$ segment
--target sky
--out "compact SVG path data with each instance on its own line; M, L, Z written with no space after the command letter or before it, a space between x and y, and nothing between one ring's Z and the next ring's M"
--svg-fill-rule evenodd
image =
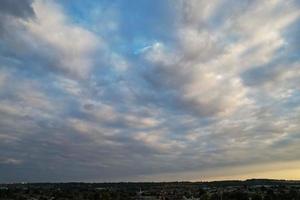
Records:
M232 179L261 178L300 179L300 4L298 0L99 0L1 0L0 5L0 182L57 182L80 181L94 182L111 181L189 181Z

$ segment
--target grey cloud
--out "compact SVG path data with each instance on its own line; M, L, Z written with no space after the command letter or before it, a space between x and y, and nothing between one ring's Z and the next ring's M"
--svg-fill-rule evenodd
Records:
M31 17L34 16L34 12L32 6L31 7L32 1L33 0L2 0L0 4L0 11L2 12L1 14L11 15L16 17L25 18Z
M4 35L7 34L12 34L14 31L10 28L13 26L9 23L15 19L13 18L21 18L26 20L35 16L34 11L31 5L32 4L32 0L26 0L22 1L18 0L4 0L0 2L0 37L6 36Z
M287 66L281 65L281 66L275 63L270 63L269 65L257 67L246 71L242 74L243 80L245 84L250 86L261 85L267 82L276 81L276 79L280 76L282 72L285 72L285 69L282 69L286 67Z
M298 60L299 60L299 55L300 49L299 45L297 45L300 41L299 37L296 36L300 34L300 18L298 18L294 23L290 24L290 26L285 30L284 30L282 34L285 39L286 39L287 45L282 48L282 52L283 50L285 53L286 58L285 59L291 62Z

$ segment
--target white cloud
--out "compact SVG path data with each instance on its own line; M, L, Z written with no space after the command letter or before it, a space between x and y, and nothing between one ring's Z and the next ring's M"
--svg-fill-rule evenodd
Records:
M179 141L173 140L171 140L168 136L168 131L166 130L154 130L156 131L140 132L139 132L134 135L134 139L138 142L142 142L145 145L150 147L163 154L174 155L176 154L175 150L179 153L181 152L177 150L184 148L184 144Z
M1 164L5 164L18 165L22 163L23 161L18 159L10 158L0 158L0 162Z
M100 39L91 32L72 23L63 12L62 8L61 8L53 2L45 0L33 2L33 7L35 14L35 19L28 21L23 21L26 27L32 36L37 49L43 51L45 57L56 68L71 74L71 75L82 78L87 77L93 65L93 55L101 43Z

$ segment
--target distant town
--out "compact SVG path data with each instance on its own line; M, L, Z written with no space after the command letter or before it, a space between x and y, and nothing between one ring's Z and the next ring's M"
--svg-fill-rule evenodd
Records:
M300 181L273 180L265 179L252 179L243 181L225 181L203 182L148 182L96 183L24 183L0 184L0 199L3 200L300 200Z

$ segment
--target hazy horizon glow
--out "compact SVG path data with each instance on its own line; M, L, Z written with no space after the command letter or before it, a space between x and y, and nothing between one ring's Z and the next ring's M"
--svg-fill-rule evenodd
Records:
M1 0L0 5L0 182L91 181L145 181L207 180L261 178L300 179L300 3L296 0L211 0L99 0Z

